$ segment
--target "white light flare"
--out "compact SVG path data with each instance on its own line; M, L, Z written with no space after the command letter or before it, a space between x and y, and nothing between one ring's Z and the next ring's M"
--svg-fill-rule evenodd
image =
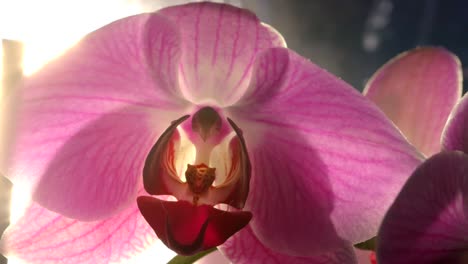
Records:
M20 41L24 44L24 55L23 66L25 75L29 75L36 71L50 60L61 54L75 43L86 34L102 26L120 18L143 12L143 8L134 1L118 0L108 0L94 1L90 0L74 1L52 0L34 1L36 0L17 0L15 1L0 1L0 38L5 39L12 39Z

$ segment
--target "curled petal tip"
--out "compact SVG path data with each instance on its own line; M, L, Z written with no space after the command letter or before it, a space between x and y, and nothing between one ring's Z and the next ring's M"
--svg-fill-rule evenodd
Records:
M443 133L442 140L442 145L445 150L458 150L468 154L468 104L468 94L465 94L461 100L459 101L457 105L453 110L448 121Z

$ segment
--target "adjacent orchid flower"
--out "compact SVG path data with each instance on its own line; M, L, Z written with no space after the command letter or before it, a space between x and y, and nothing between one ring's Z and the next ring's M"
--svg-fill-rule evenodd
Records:
M378 264L393 263L455 263L466 263L468 259L468 223L466 202L468 195L468 98L466 93L453 111L443 132L442 143L443 151L435 155L418 167L405 185L384 219L382 226L379 232L378 251Z
M351 245L374 236L384 213L413 169L420 163L421 157L377 107L347 84L286 48L282 37L270 27L263 24L249 11L222 4L202 3L172 7L150 14L142 14L117 21L90 34L67 53L27 80L20 91L15 141L9 164L4 170L14 183L29 185L34 202L22 218L8 229L3 240L3 251L35 263L105 263L122 261L140 252L156 240L154 233L168 246L178 252L188 254L216 246L234 263L268 262L319 263L351 263L355 261ZM172 195L176 201L158 195Z
M411 143L422 153L428 157L440 151L441 147L440 138L444 127L451 111L460 98L462 89L461 81L462 75L460 63L457 57L443 48L431 47L421 47L401 54L388 62L375 73L367 84L364 91L365 96L377 104L398 127Z
M460 98L462 89L462 81L461 64L456 56L443 48L433 47L418 47L418 48L402 53L385 64L371 77L364 90L363 94L379 106L385 113L399 128L409 141L422 153L427 157L441 151L441 134L451 111ZM373 259L374 252L371 255Z

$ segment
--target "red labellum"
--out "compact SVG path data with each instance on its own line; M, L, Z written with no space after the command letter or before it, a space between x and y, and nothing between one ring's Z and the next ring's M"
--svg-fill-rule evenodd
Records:
M137 199L139 209L145 219L155 231L157 235L162 241L166 245L177 253L183 255L190 255L218 246L225 242L228 238L248 224L252 217L252 213L245 211L236 211L232 212L219 210L209 205L195 205L187 201L178 201L176 202L160 200L152 197L142 196Z

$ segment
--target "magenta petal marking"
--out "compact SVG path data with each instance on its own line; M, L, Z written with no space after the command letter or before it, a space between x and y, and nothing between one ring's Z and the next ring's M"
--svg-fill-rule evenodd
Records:
M276 80L278 72L284 72L281 81L268 84L252 82L248 96L239 101L241 106L228 109L243 130L252 163L252 177L250 193L245 208L254 214L251 226L258 238L271 249L286 254L308 256L335 248L342 243L341 239L356 243L374 236L385 212L414 168L420 163L421 157L377 107L351 87L308 61L285 49L275 48L263 53L258 59L254 80Z
M219 248L226 257L233 263L239 264L258 263L280 263L303 264L352 264L357 262L353 249L351 245L346 245L329 253L322 253L312 257L300 257L283 254L270 249L263 244L255 235L250 226L248 226L240 231L228 240L221 246Z
M72 263L89 264L99 264L114 263L126 260L138 254L151 245L157 238L140 213L135 204L115 216L102 221L84 222L67 218L46 209L35 203L31 206L23 217L14 225L9 228L2 239L1 243L6 246L7 252L1 253L17 257L29 263L46 264Z
M437 154L430 158L416 169L389 210L385 217L379 232L379 238L377 251L379 264L390 264L397 263L401 264L466 263L468 255L468 219L466 214L468 193L468 155L458 151Z
M397 125L412 144L425 155L429 156L439 151L441 147L440 136L452 109L461 96L462 86L461 80L462 78L460 62L455 55L442 48L425 47L412 50L404 53L391 60L375 73L365 88L364 94L379 106L392 121Z
M449 150L458 150L468 154L468 94L465 94L454 109L446 126L443 133L442 141L442 145L444 149Z
M182 48L182 64L180 68L184 92L188 98L197 103L210 97L221 105L228 105L234 103L241 95L248 85L256 53L266 48L284 45L282 37L268 27L263 25L254 14L247 10L227 5L211 3L189 4L183 6L171 7L164 9L159 12L175 22L181 30Z
M154 24L168 25L168 20L157 15L144 14L117 21L90 34L66 54L50 64L27 81L20 91L15 143L10 166L5 174L15 182L24 181L36 188L33 198L43 206L69 217L87 221L100 219L115 214L135 201L138 181L140 180L144 159L154 140L170 121L180 116L185 106L181 98L175 97L177 88L163 85L175 81L162 79L157 76L173 77L177 65L167 57L150 57L150 53L171 45L173 33L170 27L162 26L158 32ZM154 71L149 62L155 63L159 59L159 68Z

